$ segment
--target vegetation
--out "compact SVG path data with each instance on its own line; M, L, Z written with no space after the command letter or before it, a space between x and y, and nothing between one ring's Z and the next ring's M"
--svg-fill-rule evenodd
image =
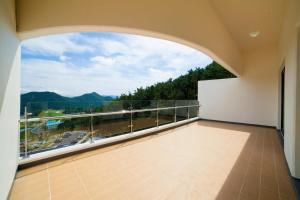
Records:
M21 108L20 112L22 116L24 111L24 107L27 106L28 111L34 115L32 116L37 116L43 111L48 109L57 110L64 110L64 113L76 113L85 111L91 108L96 108L106 104L112 101L115 97L107 96L102 96L94 92L92 93L84 94L80 96L76 97L65 97L60 95L53 92L29 92L21 95Z
M32 92L21 95L21 114L23 114L24 106L27 106L29 111L35 116L53 116L70 113L89 112L91 108L93 112L105 112L126 109L130 109L131 106L135 109L143 108L153 106L149 100L197 100L197 85L199 80L221 79L226 78L234 78L235 76L216 62L213 62L204 68L191 69L188 73L175 79L170 79L167 81L154 84L145 88L141 87L136 89L133 93L123 94L115 99L110 96L102 96L94 92L71 98L62 96L52 92ZM60 113L55 113L59 109ZM164 105L166 106L172 106L171 105ZM119 102L121 99L122 103Z
M48 110L44 110L41 112L40 113L38 116L41 117L49 117L62 116L64 111L62 110L46 109Z
M179 77L175 79L170 79L165 82L161 82L145 88L141 87L136 89L133 94L129 93L130 94L123 94L115 100L162 100L160 99L167 100L197 100L197 95L198 81L201 80L222 79L227 78L235 78L236 76L229 72L216 62L213 62L204 68L200 68L192 69L186 74Z
M110 97L104 97L94 93L87 94L77 97L72 98L64 97L52 92L34 92L25 94L21 96L22 107L29 104L31 106L29 111L40 117L49 117L60 116L72 112L91 112L104 112L123 110L127 110L132 107L135 109L157 106L156 103L149 100L159 100L159 107L167 106L165 107L174 106L174 101L163 101L161 100L197 100L197 85L199 80L204 80L228 78L236 77L215 62L204 68L197 68L173 80L169 79L168 81L155 84L145 88L138 88L134 93L124 94L114 100ZM130 131L130 114L121 114L112 116L101 116L93 117L93 120L89 117L68 119L63 119L61 124L54 128L48 129L45 125L45 121L35 122L29 123L28 130L30 140L29 143L29 149L32 153L54 148L62 147L64 145L71 145L71 143L63 142L68 140L64 134L65 132L78 130L83 132L84 137L75 139L79 143L87 141L90 136L91 128L91 122L93 121L93 130L94 136L99 139L109 137L126 133ZM142 113L135 113L132 115L133 121L133 131L141 130L147 128L156 126L156 112L144 112ZM174 110L159 111L159 124L173 123L175 114ZM176 121L187 119L187 108L182 108L176 110ZM24 152L24 123L20 123L21 152ZM188 110L191 118L197 116L197 108ZM45 106L41 102L48 102ZM189 104L195 102L190 101Z

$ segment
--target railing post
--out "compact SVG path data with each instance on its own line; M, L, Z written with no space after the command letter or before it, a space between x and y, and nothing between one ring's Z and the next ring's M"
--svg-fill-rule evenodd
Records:
M25 158L28 157L28 140L27 136L28 137L27 133L28 123L27 125L28 121L27 107L26 105L24 109L25 121L25 130L24 145L25 149L24 150L24 156Z
M177 118L176 114L177 116L176 105L176 100L174 104L175 109L174 114L175 112L174 118L174 122L178 121L177 120Z
M133 114L132 110L133 110L132 104L131 102L130 113L130 131L132 134L133 130Z
M159 105L157 100L157 104L156 108L157 106L156 115L156 125L158 128L159 124L159 109L158 111Z
M94 134L97 133L97 126L98 122L97 118L100 116L117 115L126 116L126 126L126 133L128 133L128 127L130 127L130 132L133 133L133 115L135 112L135 120L137 120L138 114L144 112L151 112L152 121L154 118L154 112L156 111L156 127L160 127L160 114L162 114L162 123L164 120L164 110L168 111L166 116L168 119L167 123L169 123L170 115L172 114L168 112L174 110L174 122L177 123L177 111L179 115L178 121L180 122L184 116L184 109L187 108L187 118L189 119L194 118L194 113L193 109L196 108L198 109L196 114L199 119L200 115L200 104L193 104L187 103L183 104L178 101L170 101L167 106L161 101L156 101L156 109L153 106L155 102L151 104L151 108L142 109L138 109L135 105L135 109L133 109L133 103L131 102L129 107L127 102L125 106L127 107L123 106L122 110L115 112L97 113L96 110L94 115L93 112L93 108L90 109L90 115L87 108L86 113L82 114L69 114L64 116L60 116L49 118L30 118L31 113L28 112L28 106L24 106L24 118L20 119L20 123L24 124L25 129L22 135L22 137L24 132L24 142L23 140L24 147L24 151L22 147L22 154L20 154L24 159L36 152L31 149L29 143L32 144L31 139L32 139L31 134L35 131L30 131L30 127L31 128L39 122L44 120L51 119L59 119L66 120L75 118L82 117L83 119L90 118L90 134L86 135L83 139L85 141L90 139L90 144L95 142ZM93 122L93 117L96 117L95 126L96 124L96 131L94 131ZM87 120L83 125L88 132L88 124ZM128 114L130 114L130 125L127 124L128 122ZM65 129L62 125L63 130ZM100 121L101 124L104 123ZM160 113L158 112L163 111Z
M94 135L93 122L93 116L91 115L90 124L91 123L90 125L91 129L91 143L95 142L94 141ZM92 110L91 108L90 112L92 115Z

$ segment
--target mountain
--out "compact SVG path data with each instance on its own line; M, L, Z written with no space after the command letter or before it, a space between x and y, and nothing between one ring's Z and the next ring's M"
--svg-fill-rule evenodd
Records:
M154 84L145 88L137 88L133 93L123 94L119 97L109 96L103 96L94 92L75 97L65 97L53 92L32 92L21 95L21 114L23 113L25 104L28 108L28 111L37 116L41 111L49 109L63 110L66 113L73 113L87 111L94 109L100 111L105 107L106 109L114 104L113 100L125 100L127 103L132 100L196 100L197 98L198 80L205 80L229 78L235 78L236 76L231 73L214 61L204 68L198 68L191 70L187 73L175 79L170 79L167 81ZM135 101L131 103L136 105L131 105L136 108L145 107L148 101ZM142 106L137 104L143 104Z
M102 96L95 92L93 92L91 93L84 94L82 95L77 97L73 97L73 100L76 101L84 101L88 102L91 101L89 102L98 101L112 101L114 98L111 96Z
M66 101L69 99L66 97L64 97L60 95L53 92L28 92L30 93L22 94L21 97L21 103L33 102L37 102L54 101Z
M111 101L116 98L109 96L102 96L95 92L84 94L80 96L72 97L66 97L53 92L31 92L21 95L21 114L23 114L25 105L29 112L33 113L33 115L38 115L42 110L53 109L59 109L63 110L67 113L80 112L93 108L98 107Z

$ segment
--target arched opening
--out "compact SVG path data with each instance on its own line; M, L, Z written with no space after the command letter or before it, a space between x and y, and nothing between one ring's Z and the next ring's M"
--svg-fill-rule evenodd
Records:
M145 29L140 29L124 27L108 26L65 26L61 27L54 27L39 29L28 31L20 32L20 36L22 40L25 40L43 36L61 34L71 33L78 32L102 32L113 33L128 34L144 36L148 37L157 38L164 40L170 41L184 45L202 52L224 67L226 69L237 76L241 75L240 74L240 69L237 69L231 66L221 57L212 49L205 47L207 45L200 45L196 43L189 40L185 39L172 35L161 32L157 32Z
M34 154L79 144L85 144L95 140L99 140L172 123L196 118L198 114L197 89L199 80L206 80L236 77L200 51L184 45L170 41L156 38L130 34L105 32L76 32L37 37L23 41L22 45L21 106L21 121L20 126L21 156L26 158L30 154Z
M286 59L285 144L284 150L292 176L299 177L299 168L295 162L297 155L297 128L295 110L297 77L294 72L297 67L296 58L296 43L297 9L299 4L294 0L289 2L282 0L267 3L262 1L248 2L205 0L185 1L163 0L142 1L136 0L123 1L115 0L74 0L71 5L68 0L47 0L43 1L29 0L5 0L0 2L0 41L1 45L0 74L0 111L1 136L0 145L2 149L0 171L0 199L13 198L30 198L48 199L57 197L56 189L63 192L62 197L93 198L115 198L147 199L189 197L197 199L206 198L228 198L232 199L252 196L296 199L290 179L283 154L277 154L281 149L276 139L274 127L278 126L278 69L280 60ZM114 31L128 33L136 33L179 42L204 52L230 71L240 77L235 79L204 81L198 83L201 106L201 120L187 126L171 130L172 134L152 135L141 144L135 140L132 148L122 144L120 149L91 156L91 152L80 162L76 159L71 162L63 163L54 170L47 167L20 178L20 173L16 173L17 166L24 166L25 160L19 160L19 107L14 105L19 105L20 73L19 45L21 40L42 35L80 31ZM62 154L71 152L80 146L81 150L107 143L98 141L121 142L127 136L142 136L134 132L137 119L148 117L155 131L161 130L161 116L168 117L168 113L163 115L157 103L140 111L134 110L131 104L114 115L125 116L127 134L116 135L108 140L99 139L86 144L74 145ZM93 135L100 127L91 125L104 115L92 112L66 116L58 110L48 110L47 115L57 115L53 118L44 118L43 125L49 132L59 126L69 133L63 136L73 135L82 137L82 142L88 138L80 133L86 129ZM193 113L180 103L163 108L173 110L171 119L179 125L186 121L179 109L183 110L188 120L193 121ZM39 145L49 148L49 141L42 138L47 138L60 145L62 140L43 133ZM202 119L251 124L252 126L212 122L208 122ZM23 187L33 183L36 177L43 179L37 187ZM37 121L29 118L26 130ZM37 154L31 154L30 160L38 159ZM272 130L252 125L271 126ZM208 174L218 177L204 178ZM65 189L56 188L62 184ZM142 134L148 134L147 130L143 130ZM260 170L255 170L260 166L264 167ZM59 167L62 173L56 173ZM40 132L38 127L33 132ZM11 187L12 195L8 195ZM62 56L61 60L68 59ZM32 140L27 144L32 145ZM81 126L79 130L77 124Z

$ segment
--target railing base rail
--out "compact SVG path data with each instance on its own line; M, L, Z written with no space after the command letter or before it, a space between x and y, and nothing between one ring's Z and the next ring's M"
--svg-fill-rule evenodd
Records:
M70 154L78 153L80 152L98 147L98 148L112 144L125 141L131 139L162 131L168 129L172 128L189 123L194 121L198 121L199 117L196 117L192 118L167 124L143 130L130 133L128 133L121 135L99 140L94 140L91 144L90 142L86 143L79 144L58 149L56 149L30 155L30 157L22 158L20 157L19 163L18 163L20 167L21 168L27 165L34 165L34 163L39 163L46 162L51 159L61 157L63 157L63 155L67 156Z

